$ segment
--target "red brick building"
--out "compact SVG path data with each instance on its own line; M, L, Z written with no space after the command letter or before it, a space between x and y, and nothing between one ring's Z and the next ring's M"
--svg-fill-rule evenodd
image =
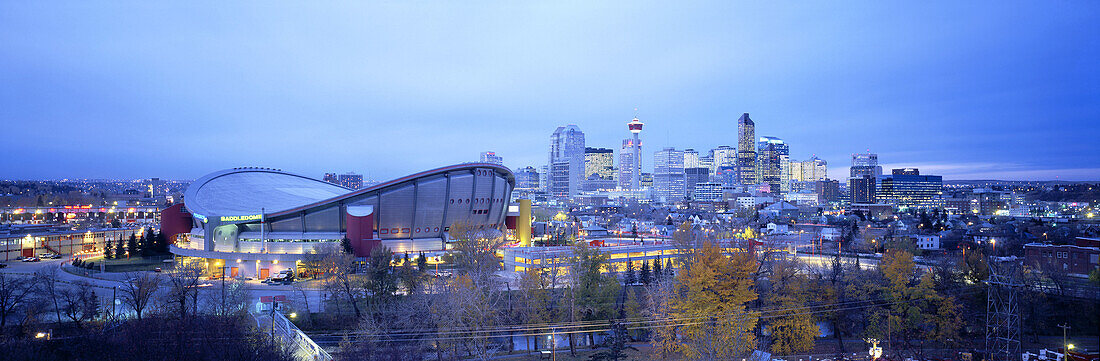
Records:
M1029 243L1024 246L1025 261L1028 265L1039 268L1058 269L1068 273L1087 274L1100 267L1100 238L1091 238L1079 237L1074 245L1056 245L1037 243Z

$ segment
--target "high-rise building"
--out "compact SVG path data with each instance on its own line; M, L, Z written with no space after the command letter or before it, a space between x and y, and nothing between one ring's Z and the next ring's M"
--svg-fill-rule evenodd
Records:
M757 184L756 179L756 161L755 126L748 113L744 113L738 120L738 134L737 165L736 163L738 180L740 184L749 185Z
M611 189L617 187L614 178L615 172L614 165L614 153L612 149L586 147L585 152L585 176L584 191L591 191Z
M920 175L919 170L915 168L905 168L901 169L893 169L891 175L883 178L876 197L884 203L891 204L903 210L912 208L919 209L931 209L941 206L936 202L942 197L943 191L942 176L926 175Z
M326 182L334 184L339 184L336 173L325 173L322 179L325 183Z
M685 172L683 163L684 159L683 152L672 148L665 148L654 153L653 189L652 194L654 199L661 202L675 202L683 200L686 196L685 189Z
M624 190L628 191L631 198L637 198L638 191L644 186L641 183L641 142L638 134L642 131L644 123L635 117L628 124L628 129L632 134L632 138L624 139L620 154L619 165L619 187Z
M790 177L792 182L802 182L806 181L804 176L802 166L804 162L792 160L789 163L789 169Z
M849 178L849 182L850 202L853 204L873 204L877 202L876 191L876 182L874 177L870 175L861 175L863 176Z
M491 151L480 152L480 161L483 163L488 163L502 165L503 163L502 157L497 155L495 152Z
M757 180L757 184L768 184L774 194L789 191L789 146L783 142L780 138L767 136L761 137L757 146L757 163L756 168Z
M584 158L585 140L584 133L575 125L570 124L556 129L551 135L548 164L549 168L548 189L551 195L557 197L569 197L579 194L582 190L582 182L584 178Z
M652 173L648 172L642 172L639 177L639 185L640 189L645 188L649 188L653 187L654 183L654 178Z
M815 155L808 160L804 161L802 168L803 173L802 177L807 181L818 181L828 179L827 168L827 162L819 158Z
M686 194L691 195L696 185L700 183L705 183L710 181L710 169L705 167L685 167L684 171L685 175L685 190Z
M684 153L684 164L685 168L691 168L700 167L700 158L698 152L693 149L686 149L682 152Z
M529 166L519 169L515 174L516 183L515 190L518 192L532 193L537 192L539 188L540 176L539 172L533 166Z
M338 181L338 184L350 189L359 189L363 187L363 176L352 172L341 174L337 177Z
M878 163L878 155L873 153L859 153L855 154L852 154L852 159L850 171L850 177L861 177L865 175L870 176L876 180L882 176L882 170Z
M816 184L814 193L818 194L820 202L823 203L835 202L839 200L839 181L835 180L826 179L817 181L814 183Z
M709 182L703 182L697 184L691 192L693 201L702 202L719 202L723 201L725 188L721 183Z

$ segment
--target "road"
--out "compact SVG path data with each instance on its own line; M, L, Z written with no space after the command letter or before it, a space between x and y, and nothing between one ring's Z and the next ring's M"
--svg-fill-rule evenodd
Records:
M91 284L98 297L102 300L116 299L116 304L123 308L121 288L126 279L134 277L135 273L104 273L72 267L67 259L54 260L50 259L44 259L38 262L30 262L12 261L4 262L9 266L0 270L0 273L21 276L33 277L36 272L48 272L52 269L57 269L61 287L73 287L74 283L82 281ZM243 281L253 305L265 296L284 295L300 308L305 306L301 304L303 297L302 292L289 285L268 285L256 280L252 281ZM321 291L318 287L317 280L301 283L305 294L304 298L308 303L312 312L318 312L318 306L322 305L321 298ZM204 280L203 284L209 285L200 288L200 301L217 299L216 292L220 291L220 280ZM162 293L168 288L163 285L167 282L162 282ZM162 273L154 273L159 277L168 277ZM74 274L66 271L78 273L82 272L86 275Z

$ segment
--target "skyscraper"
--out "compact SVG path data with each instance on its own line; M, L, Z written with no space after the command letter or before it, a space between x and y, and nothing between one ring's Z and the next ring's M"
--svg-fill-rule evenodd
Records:
M685 189L685 172L683 163L684 159L683 152L672 148L665 148L655 153L654 157L653 190L652 194L655 200L663 202L675 202L683 200L686 196Z
M585 170L584 191L592 191L615 188L614 173L614 154L612 149L586 147L585 152Z
M882 170L878 163L878 158L877 154L871 153L858 153L856 154L852 154L852 158L850 172L850 177L860 177L866 175L868 175L876 179L882 176Z
M556 197L569 197L579 194L582 189L582 182L584 178L584 158L585 140L584 133L575 125L570 124L556 129L551 135L548 164L549 169L548 186L549 193Z
M519 192L528 193L536 193L539 187L540 175L538 171L534 167L528 166L529 167L522 168L515 172L516 184L515 190Z
M816 181L828 179L827 170L827 162L815 156L803 162L801 167L803 180L808 181Z
M710 169L705 167L685 167L684 171L685 173L685 188L686 194L691 195L696 185L700 183L707 183L710 179Z
M878 164L878 159L877 154L871 153L858 153L852 155L849 183L849 190L851 197L851 203L876 203L877 200L876 191L878 181L882 174L881 168Z
M774 194L789 191L789 147L780 138L768 136L762 136L757 146L757 154L758 160L756 169L757 175L756 179L758 184L768 184Z
M744 113L738 120L738 134L737 163L737 176L740 184L749 185L756 184L756 161L755 126L748 113Z
M684 155L684 164L685 168L693 168L700 167L700 160L699 153L693 149L688 148L683 151Z
M491 151L480 152L480 161L483 163L488 163L501 165L503 164L502 157L497 155L495 152Z
M644 124L637 118L633 118L628 124L628 129L634 136L630 139L624 139L622 149L620 153L619 172L619 185L621 189L629 191L630 197L636 198L641 186L640 175L641 177L641 155L640 151L642 145L639 136Z

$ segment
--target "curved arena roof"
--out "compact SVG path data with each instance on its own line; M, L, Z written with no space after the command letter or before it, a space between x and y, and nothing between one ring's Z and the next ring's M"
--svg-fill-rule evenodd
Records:
M501 165L485 163L467 163L438 168L396 179L358 190L352 190L320 180L286 172L277 169L248 167L228 169L209 174L193 182L186 191L184 201L188 211L205 217L224 216L258 215L262 212L270 216L277 216L320 206L373 192L415 179L458 170L481 168L492 168L507 174L508 181L514 184L514 177L509 169Z

